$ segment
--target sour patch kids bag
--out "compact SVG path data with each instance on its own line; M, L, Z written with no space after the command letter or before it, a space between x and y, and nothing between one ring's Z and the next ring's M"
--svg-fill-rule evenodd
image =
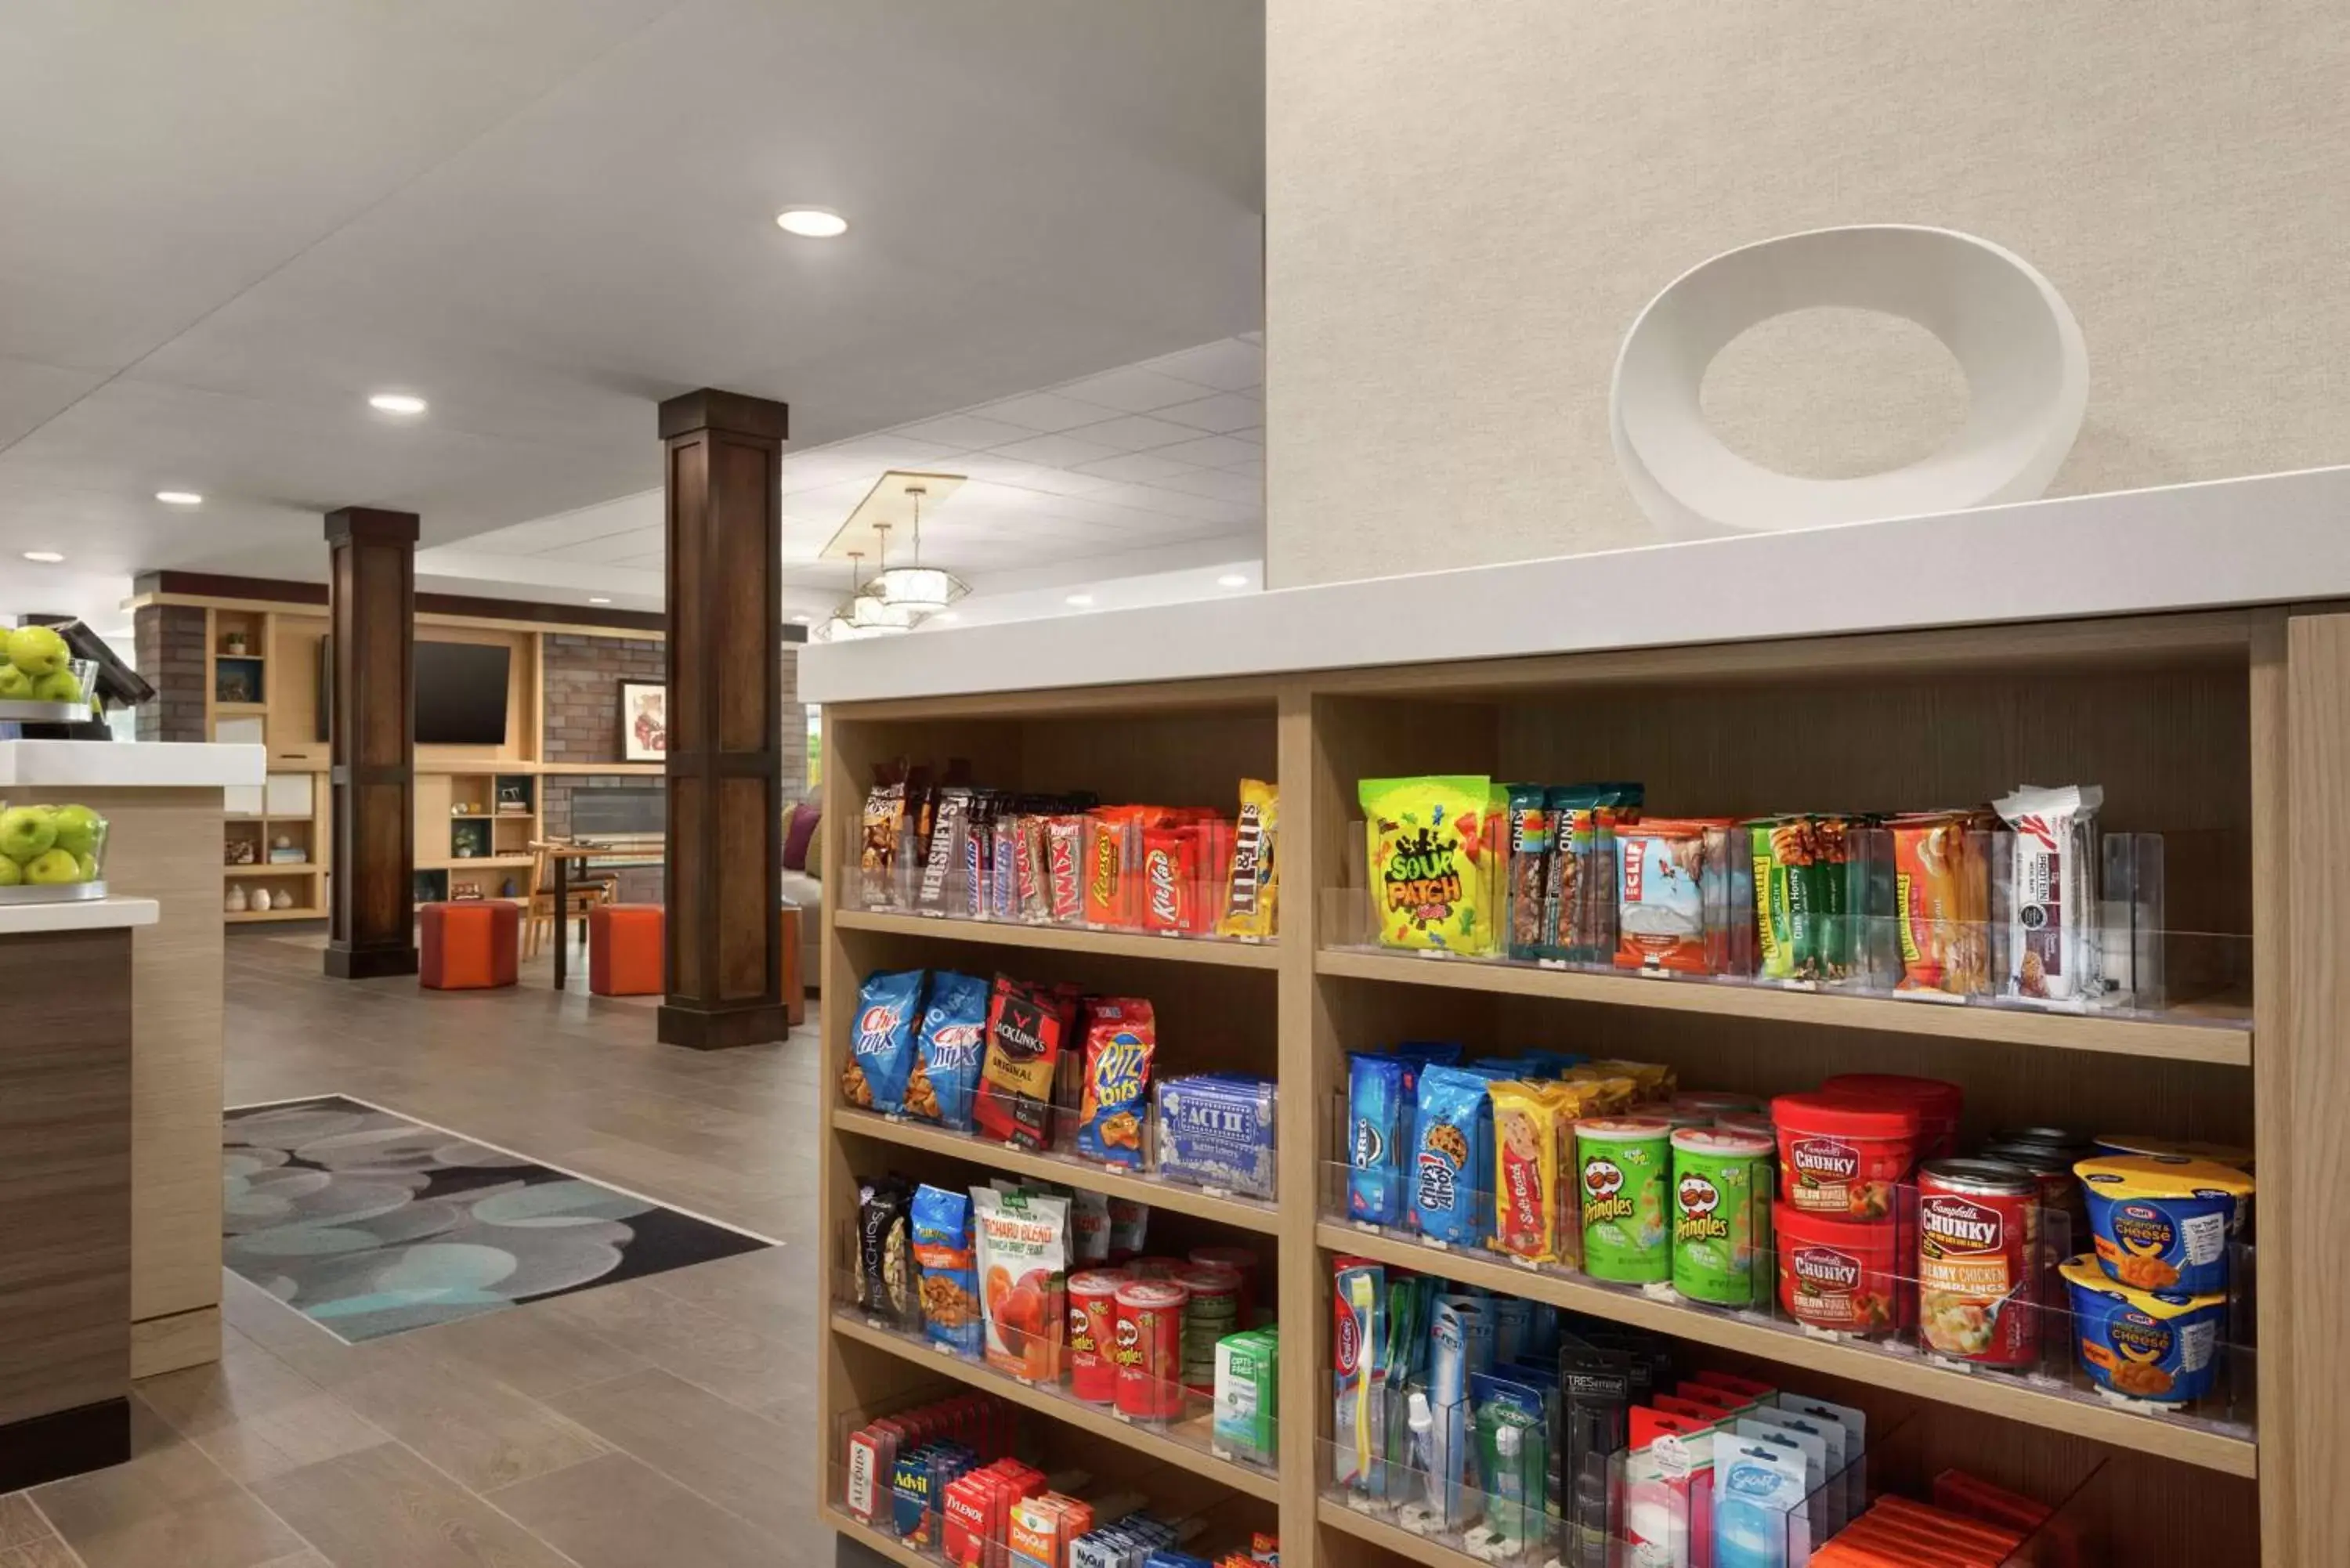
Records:
M1364 781L1357 787L1367 817L1370 895L1380 943L1390 947L1444 950L1483 956L1496 950L1496 934L1491 913L1496 898L1496 836L1486 831L1485 815L1492 788L1485 777L1460 775Z

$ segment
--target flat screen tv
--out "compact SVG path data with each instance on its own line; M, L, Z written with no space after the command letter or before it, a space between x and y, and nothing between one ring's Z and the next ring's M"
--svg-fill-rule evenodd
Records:
M420 640L414 643L414 738L418 744L498 745L505 740L510 649L505 646Z

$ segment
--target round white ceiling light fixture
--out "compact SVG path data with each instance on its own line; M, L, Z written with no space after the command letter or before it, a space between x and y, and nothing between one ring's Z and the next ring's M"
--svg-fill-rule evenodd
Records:
M1243 574L1225 574L1217 579L1218 586L1229 589L1237 589L1249 586L1249 577Z
M57 552L44 550L23 551L23 559L38 564L60 564L65 560L65 556Z
M834 238L845 234L848 226L846 219L830 209L816 207L792 207L778 213L775 222L780 228L798 237L819 239Z
M401 416L418 415L426 411L428 405L424 399L411 394L385 392L371 395L369 399L369 406L379 411Z
M613 601L608 597L601 597L590 596L588 600L588 604L595 606L604 606L610 605Z
M201 505L204 497L201 493L189 491L164 490L155 493L155 498L158 502L176 506L192 507Z
M866 590L895 608L910 612L915 621L936 613L969 593L969 587L946 570L920 566L921 536L920 533L921 502L929 493L925 484L907 483L902 490L912 503L913 566L889 568L885 559L889 524L877 523L874 527L882 554L881 567L866 585Z
M1065 604L1077 607L1089 607L1096 603L1095 596L1088 593L1077 593L1067 596L1065 600Z
M1619 350L1609 397L1613 449L1638 505L1668 538L1693 539L1938 513L2035 498L2043 493L2076 439L2086 406L2089 368L2078 322L2054 285L2022 257L1977 235L1917 225L1864 225L1799 233L1731 250L1692 267L1652 299L1635 320ZM1959 364L1970 387L1969 420L1939 451L1912 464L1861 478L1817 481L1776 472L1737 455L1712 432L1700 406L1704 373L1720 352L1750 327L1784 314L1827 306L1873 311L1909 319L1934 334Z

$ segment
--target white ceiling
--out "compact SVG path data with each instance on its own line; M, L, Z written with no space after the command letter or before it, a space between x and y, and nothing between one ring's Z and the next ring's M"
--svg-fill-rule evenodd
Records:
M1259 558L1263 536L1263 348L1254 332L786 457L783 466L787 604L814 616L844 596L847 568L815 558L885 471L899 469L965 474L969 482L924 516L922 561L962 573L981 593L1045 564L1098 562L1091 576L1129 576L1129 566L1159 570L1164 547L1190 545L1203 565ZM600 592L623 604L659 605L663 561L661 492L653 489L608 504L486 533L420 556L419 573L441 580L468 579L514 592L536 584L557 599ZM910 539L894 538L892 561L910 560Z
M20 549L62 550L73 573L121 574L172 566L315 578L324 571L319 513L347 504L418 511L428 545L571 542L546 568L643 567L620 526L661 472L651 404L700 384L778 398L793 408L795 525L837 524L836 491L901 452L963 455L990 489L1055 497L1051 515L1007 493L970 497L967 539L1006 551L1248 531L1259 518L1248 459L1214 441L1256 424L1253 346L1230 341L1261 321L1263 0L401 0L17 1L0 57L0 607L41 591ZM772 218L795 202L837 207L853 225L838 241L794 240ZM420 421L374 414L364 398L390 389L432 400ZM151 498L164 487L203 492L201 511L173 512Z

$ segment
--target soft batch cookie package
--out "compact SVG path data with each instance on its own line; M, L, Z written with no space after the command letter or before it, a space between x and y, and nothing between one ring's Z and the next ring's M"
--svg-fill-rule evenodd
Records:
M1880 993L1918 999L1981 999L2067 1009L2166 1005L2164 841L2160 835L2103 830L2098 786L2022 786L1988 803L1958 808L1875 813L1785 813L1756 817L1657 815L1638 781L1554 785L1462 774L1361 780L1367 911L1378 945L1428 954Z
M1048 794L993 789L972 783L968 763L951 761L944 783L933 783L929 770L895 763L883 769L866 796L854 878L858 907L945 917L1263 941L1276 935L1281 865L1277 785L1259 779L1238 780L1236 808L1102 803L1089 792Z

